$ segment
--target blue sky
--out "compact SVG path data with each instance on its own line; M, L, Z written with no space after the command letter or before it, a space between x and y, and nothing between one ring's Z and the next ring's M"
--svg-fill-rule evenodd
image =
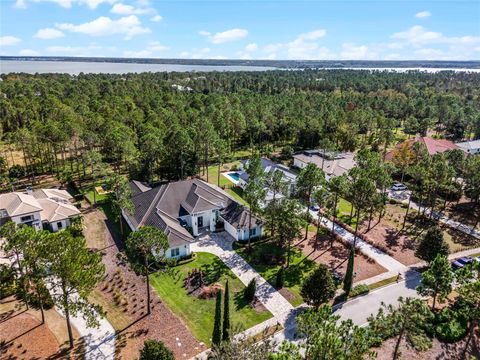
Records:
M442 60L480 60L480 1L420 1L394 0L372 1L280 1L258 0L242 1L228 0L218 1L102 0L0 0L0 55L100 56L113 57L269 59L374 59L396 60L409 59Z

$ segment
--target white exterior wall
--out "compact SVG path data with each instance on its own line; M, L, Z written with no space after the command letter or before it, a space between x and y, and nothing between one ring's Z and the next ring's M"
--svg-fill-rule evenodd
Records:
M165 257L168 259L177 258L181 258L186 256L190 254L190 245L188 244L177 247L172 247L167 250ZM172 256L172 249L179 249L179 255L177 256Z
M248 240L249 236L249 229L247 228L248 229L239 230L238 240L244 241ZM254 229L256 229L256 233L250 238L255 238L261 236L263 233L263 226L259 226L257 227L252 227L252 231Z
M238 235L239 237L239 231L229 223L222 219L224 221L224 225L225 231L227 231L235 240L239 240Z
M18 225L31 222L32 221L34 222L33 227L36 230L41 230L42 228L42 223L40 215L40 212L34 212L34 213L18 215L20 216L14 216L10 219ZM22 221L21 218L27 216L33 216L33 221L32 219L25 222Z
M294 158L294 166L299 168L302 169L307 166L307 163L304 162L296 158Z
M62 230L70 226L70 221L69 219L65 219L60 221L55 221L49 224L53 232L58 232L56 231ZM61 223L62 225L60 229L59 230L58 223Z
M198 218L201 217L203 218L203 228L209 228L211 232L215 230L215 212L213 211L206 211L208 212L196 213L191 216L191 223L192 231L194 236L198 236ZM187 222L188 224L188 219Z
M240 178L237 184L239 187L245 190L245 188L247 184L248 183L244 182L246 181Z

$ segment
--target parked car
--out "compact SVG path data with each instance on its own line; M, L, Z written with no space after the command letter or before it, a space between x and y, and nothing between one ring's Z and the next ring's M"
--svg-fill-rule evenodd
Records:
M314 205L310 206L310 210L315 211L319 211L320 207L318 204L312 204Z
M473 259L469 257L461 257L453 262L452 265L453 269L455 270L460 269L467 265L468 264L472 263Z
M400 183L394 183L391 188L392 191L402 191L407 190L407 188L404 184Z

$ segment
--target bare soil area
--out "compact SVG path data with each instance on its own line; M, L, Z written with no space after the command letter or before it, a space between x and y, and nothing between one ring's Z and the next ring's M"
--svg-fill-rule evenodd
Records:
M441 342L434 338L430 349L424 352L420 352L411 347L404 342L402 342L400 359L433 360L431 359L442 360L457 360L464 359L462 355L465 344L465 340L450 344ZM396 339L393 338L386 341L378 348L372 349L377 352L377 360L391 360L393 352L395 347ZM471 342L467 354L466 359L480 359L480 333L477 328L477 332L475 338Z
M101 252L106 269L105 279L98 285L90 300L103 306L107 313L107 318L117 331L117 359L132 359L137 358L144 341L148 339L155 339L161 341L174 352L175 356L180 359L188 359L208 348L203 344L196 340L184 323L170 311L157 295L155 291L151 288L151 315L146 316L146 286L143 276L139 276L117 257L122 246L120 240L112 238L111 225L101 210L89 210L84 218L85 233L89 247L96 248ZM99 234L103 234L104 239L100 239Z
M75 341L75 348L68 352L68 337L65 319L53 309L45 311L45 323L41 325L41 316L39 311L31 308L28 310L12 296L1 301L0 304L0 359L81 359L84 355L84 347L78 333L75 328L72 328Z
M460 222L466 225L471 226L476 225L476 229L480 231L480 207L472 202L467 197L462 197L459 202L452 202L447 205L446 209L443 209L443 205L439 210L443 212L446 216L452 219Z
M298 248L310 259L319 264L323 264L339 275L343 276L346 270L350 248L339 240L334 240L331 247L331 235L321 235L316 242L316 234L310 231L307 240L303 240L303 236L294 246ZM387 271L387 270L373 260L358 252L355 257L354 267L355 277L355 281L363 280L380 274Z
M410 210L408 218L404 228L402 229L406 209L398 205L387 204L385 216L378 223L378 217L373 220L371 226L370 230L368 230L368 224L365 220L360 227L360 232L364 234L373 245L386 252L400 262L406 265L412 265L422 261L414 255L418 243L428 228L432 226L430 220L420 218L416 219L416 212ZM444 239L448 243L451 253L453 253L480 245L480 241L457 230L452 229L445 225L441 225L444 235Z

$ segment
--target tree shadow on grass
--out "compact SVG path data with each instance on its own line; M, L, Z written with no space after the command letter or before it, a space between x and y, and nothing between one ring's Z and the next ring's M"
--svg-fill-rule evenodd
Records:
M215 257L213 261L209 263L201 265L200 269L204 272L204 279L207 284L211 284L217 282L222 279L222 277L228 276L233 279L229 270L225 265L219 258Z

